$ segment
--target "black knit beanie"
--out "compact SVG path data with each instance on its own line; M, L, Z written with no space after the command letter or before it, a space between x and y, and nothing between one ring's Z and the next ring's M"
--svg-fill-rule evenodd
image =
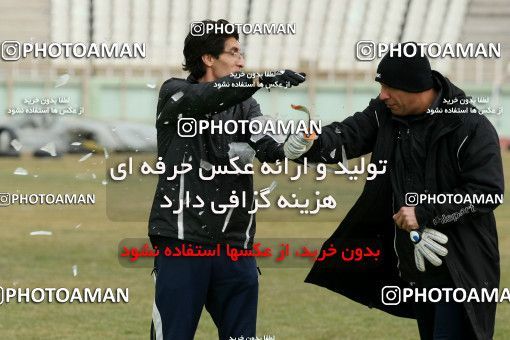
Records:
M431 67L427 57L421 54L420 46L413 42L408 42L399 44L400 50L400 54L396 51L389 51L379 63L375 80L388 86L408 92L423 92L433 87L433 81Z

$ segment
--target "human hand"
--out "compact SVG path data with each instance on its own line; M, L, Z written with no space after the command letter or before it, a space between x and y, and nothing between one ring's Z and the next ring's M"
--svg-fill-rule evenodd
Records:
M413 230L419 229L419 227L415 213L415 207L401 207L397 213L393 215L393 219L398 227L409 232Z

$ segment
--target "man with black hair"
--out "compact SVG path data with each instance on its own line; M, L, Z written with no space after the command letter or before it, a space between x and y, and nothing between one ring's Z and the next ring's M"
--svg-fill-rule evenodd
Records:
M470 102L463 91L438 72L431 70L429 62L416 43L399 44L399 50L390 51L379 63L375 79L381 86L379 97L371 100L367 108L339 122L335 122L322 128L322 133L304 156L310 161L337 163L371 153L371 162L387 161L388 172L366 183L362 194L335 232L324 244L324 250L332 244L339 250L360 241L380 244L382 261L372 267L343 265L334 258L315 263L306 281L332 290L370 307L375 307L394 315L417 319L421 339L492 339L494 330L496 302L457 302L444 296L438 303L406 303L397 299L398 291L383 295L388 289L417 288L422 292L424 288L454 289L463 287L468 295L472 288L480 295L485 288L489 293L499 286L500 272L496 224L493 211L498 205L497 201L473 202L449 202L442 204L432 201L418 202L407 199L412 195L452 194L473 199L474 195L501 196L504 191L504 181L498 136L492 124ZM292 159L299 159L301 152L293 153L292 147L287 156Z
M253 207L253 177L248 174L217 174L210 180L201 180L199 170L206 172L218 165L232 168L230 159L238 156L245 164L250 162L254 155L262 162L274 162L285 157L285 143L278 143L271 135L253 136L239 132L234 134L220 134L207 130L192 137L181 136L178 132L178 120L183 119L206 120L218 122L258 119L261 115L259 104L251 97L260 87L276 85L289 87L296 86L305 81L305 75L288 70L278 72L274 77L262 76L251 77L239 72L244 66L244 56L240 48L238 32L222 33L229 22L205 20L202 24L215 26L220 32L205 32L200 36L189 33L184 44L185 70L191 72L187 80L172 78L163 83L160 91L156 118L158 153L167 167L165 173L160 175L149 220L149 234L152 244L160 250L154 266L156 288L151 335L152 339L193 339L204 304L217 327L220 339L255 337L258 291L258 274L255 258L241 257L233 262L225 253L225 246L251 250L255 231L255 217L250 211ZM189 245L212 251L220 246L220 255L208 257L165 257L164 248L183 249ZM244 193L249 206L231 208L219 214L211 209L211 201L217 206L228 203L234 191L239 198ZM162 208L161 204L182 207L188 196L191 204L181 209ZM192 164L190 171L175 175L175 171L184 169L183 163ZM200 208L192 208L198 201L197 195L207 204ZM306 151L312 142L304 141L302 151Z

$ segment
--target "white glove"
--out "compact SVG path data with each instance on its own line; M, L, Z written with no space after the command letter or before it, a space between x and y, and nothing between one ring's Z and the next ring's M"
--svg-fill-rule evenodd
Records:
M312 146L314 141L318 137L314 132L309 136L305 136L304 134L300 134L290 135L284 144L283 148L284 152L286 158L290 159L294 159L298 158L303 154L307 152Z
M432 264L435 266L440 266L442 262L438 255L443 257L448 254L447 248L441 246L446 244L448 240L447 236L433 229L425 228L421 233L418 231L411 231L410 236L411 240L414 244L414 254L416 266L419 271L425 272L425 258Z

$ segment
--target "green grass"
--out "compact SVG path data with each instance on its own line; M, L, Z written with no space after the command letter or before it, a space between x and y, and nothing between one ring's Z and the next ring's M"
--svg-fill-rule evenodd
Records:
M96 206L13 206L0 208L1 243L0 250L0 285L4 287L129 287L129 304L5 304L0 306L0 339L144 339L148 338L154 290L149 268L125 268L118 263L117 244L124 238L144 238L147 230L146 217L154 189L154 180L143 183L144 192L135 188L122 195L110 191L107 202L106 187L100 183L105 178L106 170L103 158L97 155L84 162L78 162L79 156L67 156L57 160L37 160L30 157L0 160L0 192L42 193L55 192L95 193L97 197ZM418 338L416 323L412 320L397 318L376 310L371 310L325 289L302 283L309 268L284 269L280 268L265 268L260 279L260 295L258 313L258 335L273 335L278 339L414 339ZM308 223L297 222L295 217L268 212L260 216L257 231L258 238L315 238L328 236L355 201L362 187L362 181L354 184L337 178L327 181L328 189L339 197L339 206L335 212L336 218L320 218ZM500 243L502 279L500 287L510 287L510 232L507 227L510 220L509 202L496 209ZM495 339L510 339L510 304L500 304L498 308ZM195 339L216 339L216 330L208 314L204 309ZM124 218L132 222L122 221L122 206L112 201L125 202L129 209L138 209L136 214ZM277 191L288 192L297 185L279 178ZM51 230L53 236L28 236L33 230ZM28 170L29 176L17 176L12 173L18 166ZM78 173L96 174L96 179L76 179ZM255 178L262 188L273 179ZM510 169L510 154L504 153L505 169ZM107 206L119 208L120 214L107 213ZM78 276L72 277L72 265L78 265ZM313 190L309 180L302 191ZM133 202L144 200L137 206Z

